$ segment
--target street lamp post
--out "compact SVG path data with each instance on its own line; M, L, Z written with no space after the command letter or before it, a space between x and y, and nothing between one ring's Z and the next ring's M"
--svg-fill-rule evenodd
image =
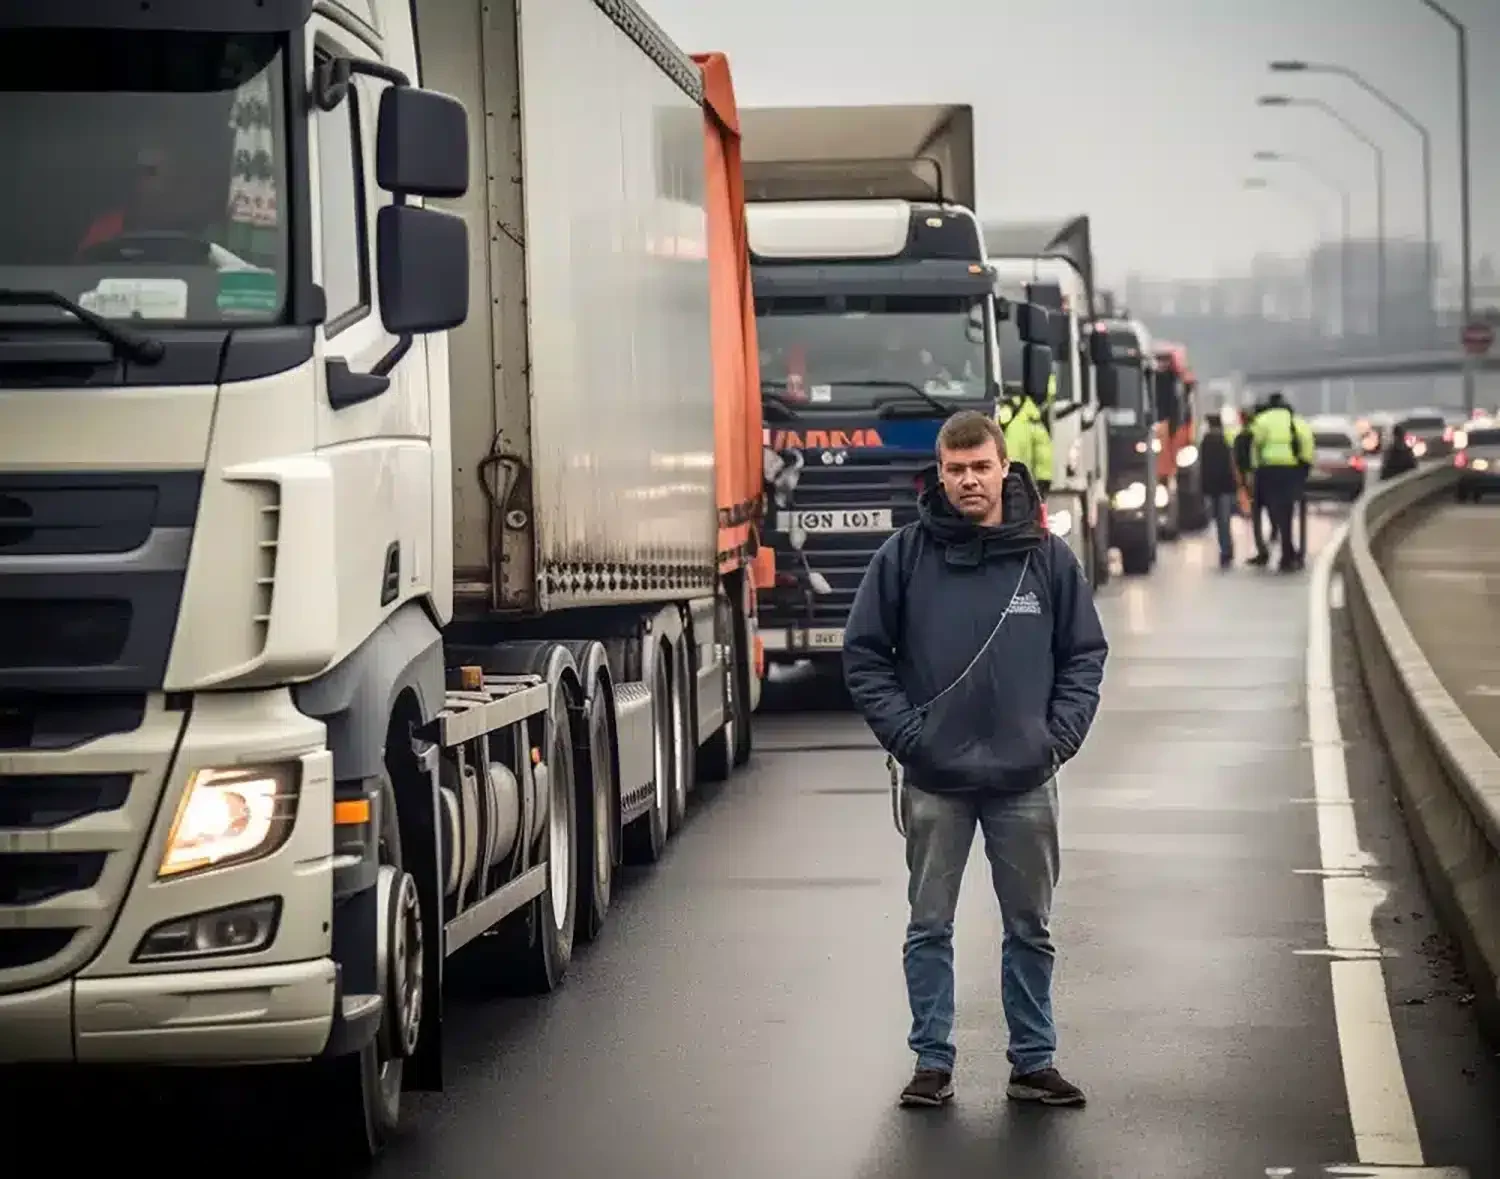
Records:
M1377 276L1376 335L1384 335L1386 304L1386 285L1385 260L1387 235L1385 208L1385 173L1384 154L1379 144L1331 105L1319 99L1300 98L1283 95L1268 95L1258 98L1259 105L1270 107L1305 107L1319 110L1338 122L1347 131L1370 148L1375 160L1377 239Z
M1435 334L1437 316L1433 203L1431 137L1429 129L1408 110L1353 69L1335 64L1298 61L1275 61L1269 64L1272 72L1297 72L1336 75L1348 79L1382 103L1415 130L1420 138L1423 176L1424 240L1425 255L1424 270L1429 316L1429 331Z
M1351 196L1348 189L1334 181L1314 165L1302 158L1267 150L1254 152L1256 162L1289 164L1299 168L1339 196L1341 204L1341 238L1339 276L1340 298L1340 336L1347 336L1352 307L1352 289L1350 281L1351 240Z
M1459 114L1460 217L1463 321L1466 328L1474 319L1472 269L1470 176L1470 143L1467 32L1466 25L1435 0L1422 0L1423 4L1447 22L1457 36L1457 74ZM1475 375L1473 361L1466 353L1463 372L1464 407L1467 414L1472 415L1475 405Z

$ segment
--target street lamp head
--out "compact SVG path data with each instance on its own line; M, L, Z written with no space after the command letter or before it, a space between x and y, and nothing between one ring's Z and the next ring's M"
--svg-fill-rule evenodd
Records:
M1279 161L1283 158L1280 153L1267 150L1261 150L1254 153L1253 157L1256 161L1265 162L1274 162Z
M1270 63L1269 67L1272 72L1287 73L1307 72L1310 68L1309 63L1297 60L1278 60Z
M1293 105L1295 100L1289 96L1283 95L1262 95L1257 100L1258 105L1269 107L1283 107Z
M1245 188L1250 189L1264 189L1269 187L1268 183L1264 178L1256 177L1250 177L1245 179L1243 183Z

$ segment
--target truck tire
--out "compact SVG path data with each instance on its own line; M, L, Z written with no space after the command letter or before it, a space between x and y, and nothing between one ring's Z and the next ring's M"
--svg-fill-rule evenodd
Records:
M398 1126L405 1060L416 1050L426 981L423 967L424 931L419 891L414 878L404 870L396 800L388 770L382 771L379 805L381 826L378 849L377 946L377 971L384 1003L380 1029L374 1039L357 1052L313 1065L325 1095L308 1106L314 1126L323 1126L333 1139L327 1143L336 1160L361 1165L371 1162L382 1152Z
M1144 539L1136 543L1121 548L1122 570L1127 576L1140 576L1149 574L1153 564L1151 547L1148 539Z
M717 631L728 639L720 648L724 671L724 722L699 751L699 767L704 781L721 782L729 777L738 761L741 727L749 723L745 711L745 697L741 695L740 684L742 676L740 634L733 607L726 597L718 603Z
M740 606L734 610L732 631L734 647L734 693L738 701L739 715L734 744L734 765L740 768L749 762L753 749L753 717L757 702L757 692L754 645L751 640L751 590L747 584L742 588Z
M688 794L696 779L697 750L695 716L696 678L689 651L691 639L689 634L685 634L670 650L672 702L670 733L674 750L668 818L669 835L675 835L685 824Z
M643 678L651 689L655 787L648 811L633 821L624 833L624 855L629 864L639 866L655 864L665 851L670 832L668 824L672 773L676 758L671 743L671 678L667 667L665 646L654 640L648 640L643 656Z
M604 675L599 676L589 693L584 718L578 780L579 815L589 814L588 838L579 840L580 852L576 886L579 897L577 935L587 943L596 939L604 927L612 899L614 865L618 857L617 737L611 698Z
M560 680L553 685L553 697L547 716L544 744L546 751L548 812L538 844L539 856L535 862L547 865L547 884L541 894L503 922L494 939L495 963L506 989L525 994L545 994L556 990L564 980L572 958L579 897L577 869L579 846L577 760L566 684Z

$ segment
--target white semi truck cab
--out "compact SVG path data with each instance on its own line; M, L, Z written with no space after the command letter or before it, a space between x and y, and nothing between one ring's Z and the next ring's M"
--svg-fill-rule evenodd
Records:
M8 152L0 221L0 1065L285 1065L318 1080L315 1123L357 1154L377 1152L395 1122L401 1089L440 1085L444 959L483 936L497 975L545 991L562 980L575 939L598 932L621 857L653 861L679 824L693 779L745 760L727 664L746 648L743 598L717 576L701 79L696 66L627 0L213 0L0 0L0 133ZM609 120L599 120L579 86L615 85ZM567 325L596 319L605 294L612 326L581 342ZM249 1085L266 1070L213 1070ZM621 155L621 118L641 156Z

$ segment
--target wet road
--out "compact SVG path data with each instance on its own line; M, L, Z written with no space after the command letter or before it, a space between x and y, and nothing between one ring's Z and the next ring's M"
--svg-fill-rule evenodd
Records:
M793 711L761 716L753 768L701 799L662 863L625 886L601 942L580 952L565 988L547 1000L486 1000L456 992L449 1003L447 1093L409 1097L403 1136L373 1173L377 1179L476 1179L487 1176L624 1179L1183 1179L1331 1175L1327 1165L1358 1161L1330 978L1304 689L1309 576L1216 569L1211 542L1197 537L1163 548L1163 564L1149 580L1115 580L1100 600L1113 648L1099 720L1082 754L1063 776L1063 867L1055 923L1061 1068L1090 1095L1085 1110L1018 1108L1005 1102L1005 1033L998 992L998 915L976 850L958 918L958 1100L946 1110L900 1111L894 1101L911 1068L899 955L906 910L901 843L891 824L881 756L860 721L832 706L810 712L819 684L785 685L776 697ZM1388 891L1376 925L1386 962L1395 1036L1425 1159L1485 1179L1500 1176L1500 1081L1493 1052L1477 1041L1462 979L1421 891L1335 610L1334 640L1352 800L1360 835ZM191 1150L218 1174L276 1174L299 1155L243 1109L228 1123L189 1118L218 1144ZM128 1140L98 1128L119 1164L161 1163L162 1133L177 1137L181 1111L162 1107ZM1313 514L1312 551L1331 533L1327 518ZM1450 1179L1450 1172L1408 1170L1399 1179Z
M1317 832L1303 699L1308 577L1213 569L1210 545L1197 539L1164 549L1164 564L1150 580L1113 583L1101 604L1114 647L1101 714L1088 746L1064 778L1063 875L1056 918L1061 1066L1090 1093L1087 1110L1008 1108L1003 1023L998 997L998 919L976 852L959 913L958 1101L946 1111L898 1111L894 1099L911 1066L898 953L905 916L901 847L890 821L881 758L859 721L835 710L764 718L754 769L706 799L662 865L627 890L602 942L581 956L564 991L547 1001L454 1005L450 1031L451 1091L413 1102L410 1132L378 1170L379 1176L608 1175L616 1179L767 1179L782 1175L845 1179L1026 1175L1046 1179L1195 1179L1355 1161L1327 963ZM1470 1165L1473 1178L1500 1173L1484 1141L1499 1089L1456 1004L1448 1018L1398 1028L1404 1055L1466 1052L1467 1090L1448 1093L1458 1069L1428 1068L1412 1088L1429 1161ZM1387 806L1372 767L1355 806ZM1315 515L1313 549L1330 529ZM1403 889L1421 897L1408 862Z

